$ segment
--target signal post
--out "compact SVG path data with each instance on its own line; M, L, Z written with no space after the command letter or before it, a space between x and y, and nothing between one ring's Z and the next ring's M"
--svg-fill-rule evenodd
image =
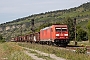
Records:
M74 29L75 33L75 47L77 45L76 34L76 18L74 18L74 25L75 31Z

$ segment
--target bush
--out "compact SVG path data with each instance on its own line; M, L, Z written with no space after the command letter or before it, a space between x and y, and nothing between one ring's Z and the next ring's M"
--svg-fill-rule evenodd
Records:
M87 50L87 48L85 47L81 48L78 48L76 49L76 53L80 53L85 54Z
M7 42L3 39L1 40L0 41L1 42Z
M87 32L80 28L79 30L78 28L77 35L77 41L83 41L88 40L88 37Z
M5 42L5 40L1 34L0 37L0 42Z

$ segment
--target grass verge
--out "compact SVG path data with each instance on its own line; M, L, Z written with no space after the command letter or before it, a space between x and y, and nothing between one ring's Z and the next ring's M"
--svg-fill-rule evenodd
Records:
M31 57L23 53L23 49L15 43L10 42L6 42L4 43L0 43L0 60L33 60Z
M57 47L44 45L35 44L25 43L17 43L21 46L26 47L32 49L34 49L45 52L46 53L55 54L56 56L64 58L70 60L90 60L90 56L85 54L78 54L74 52L69 51L60 49Z

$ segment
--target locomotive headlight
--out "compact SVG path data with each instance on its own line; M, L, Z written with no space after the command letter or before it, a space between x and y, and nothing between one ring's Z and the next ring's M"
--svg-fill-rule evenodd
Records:
M64 36L68 36L68 34L64 34Z
M59 36L59 34L56 34L56 36Z

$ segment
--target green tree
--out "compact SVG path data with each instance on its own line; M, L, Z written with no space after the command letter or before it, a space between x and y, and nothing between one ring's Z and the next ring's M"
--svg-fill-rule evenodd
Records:
M90 43L90 22L89 20L87 25L88 31L88 37Z
M77 41L83 41L87 40L87 32L80 28L79 30L78 28L77 35Z
M2 35L0 35L0 42L5 42L5 41Z
M67 17L63 23L68 25L69 33L70 40L73 40L75 35L74 28L73 19L72 19L69 17Z
M3 38L1 34L0 36L0 40L4 39Z

